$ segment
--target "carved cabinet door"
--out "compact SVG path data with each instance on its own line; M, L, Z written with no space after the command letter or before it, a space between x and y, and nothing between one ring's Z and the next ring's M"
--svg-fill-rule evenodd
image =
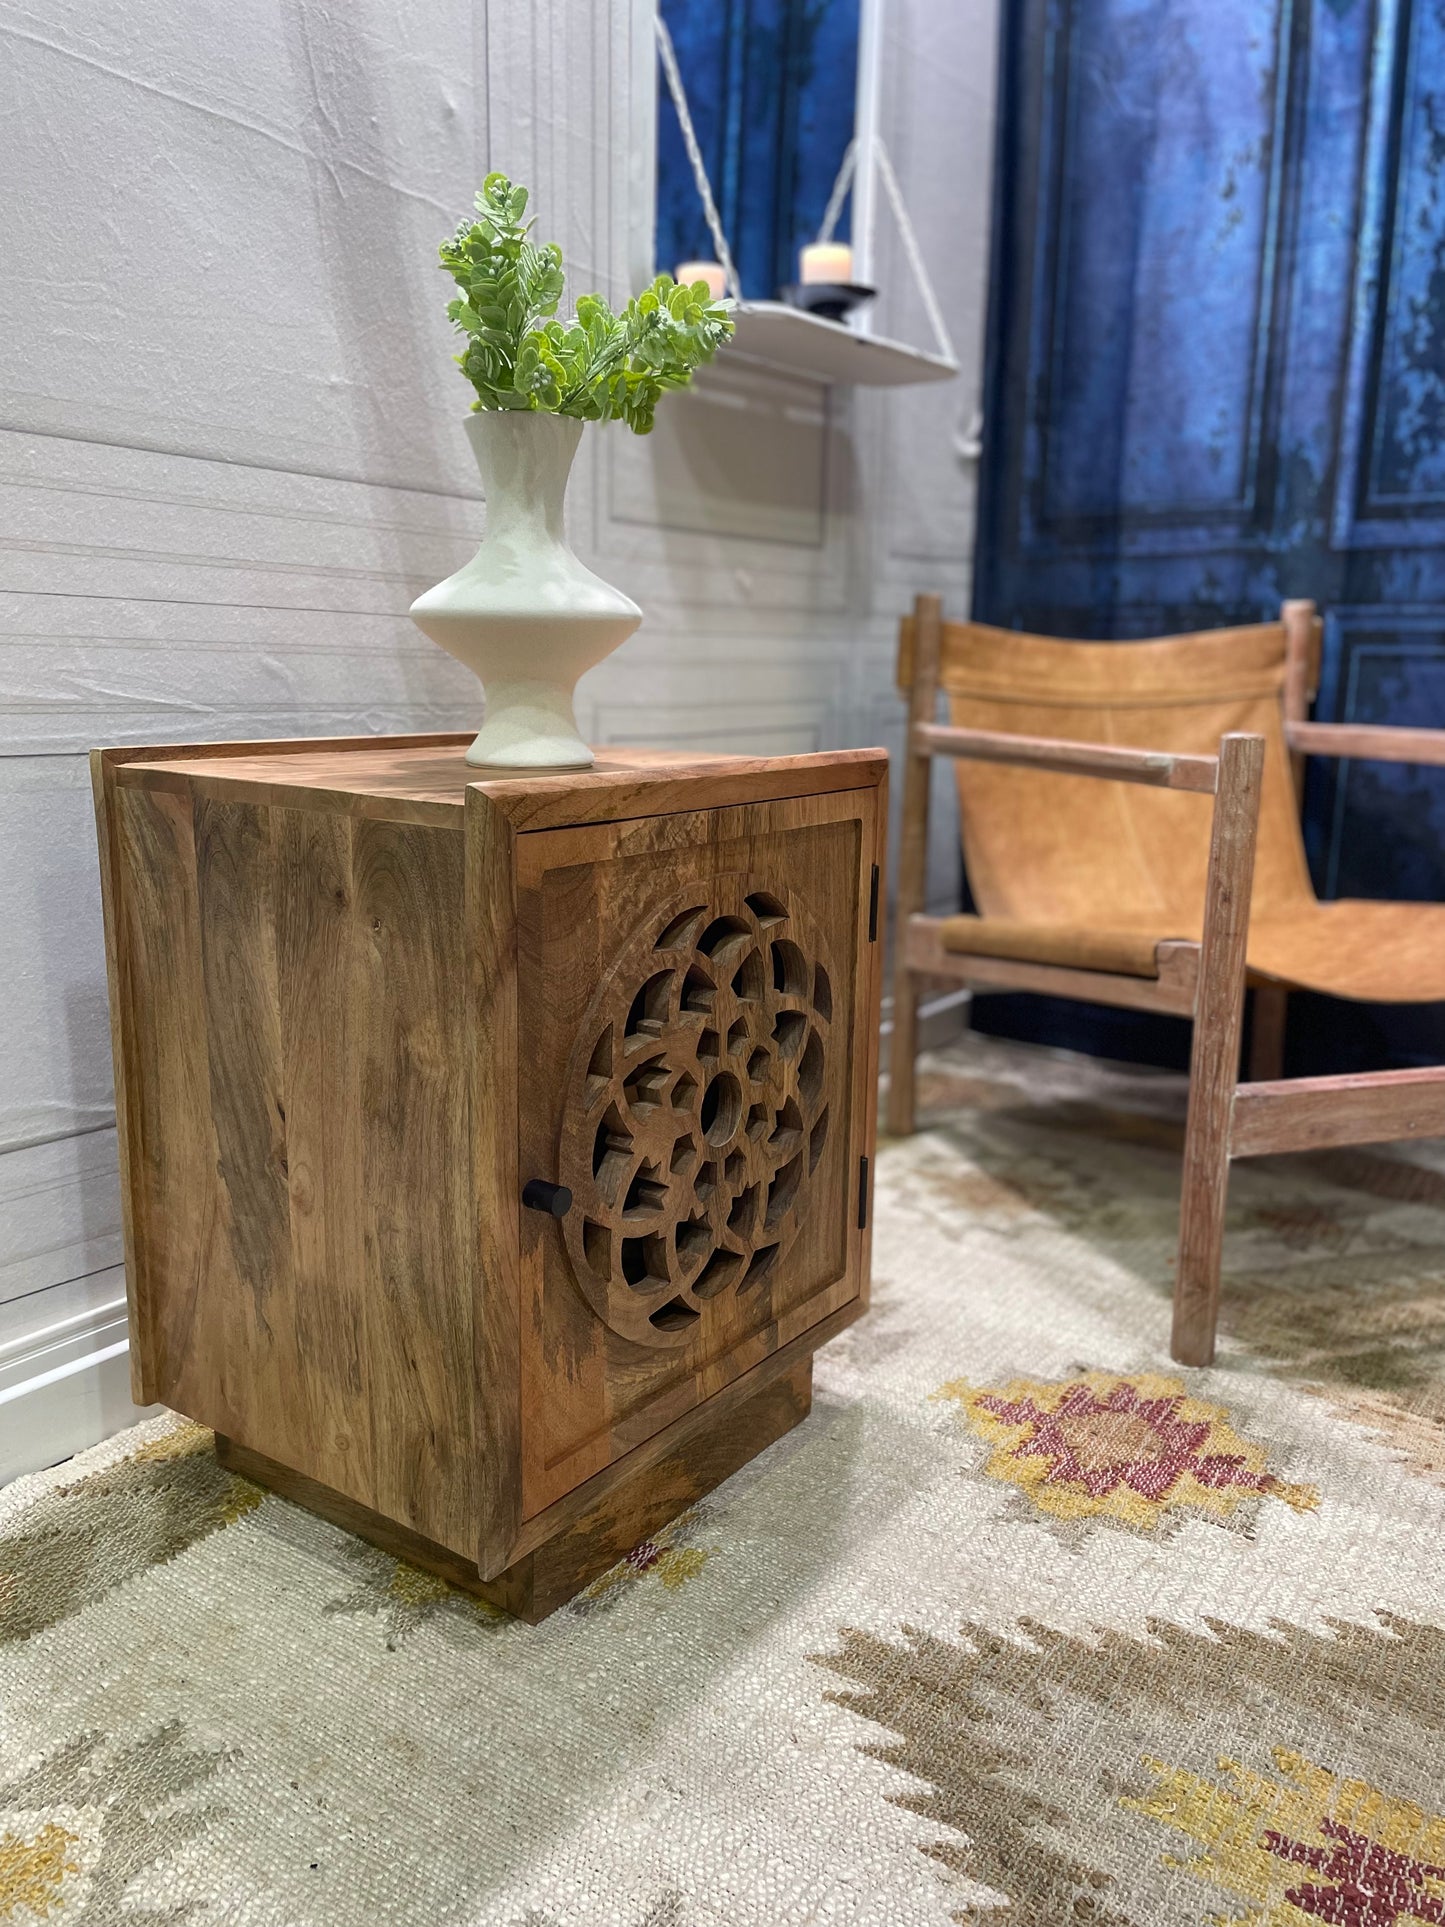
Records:
M573 1202L560 1219L524 1210L521 1228L521 1516L533 1515L822 1322L854 1308L866 1278L867 1171L876 1062L876 942L870 938L878 795L871 788L533 833L517 838L519 1175L565 1185Z

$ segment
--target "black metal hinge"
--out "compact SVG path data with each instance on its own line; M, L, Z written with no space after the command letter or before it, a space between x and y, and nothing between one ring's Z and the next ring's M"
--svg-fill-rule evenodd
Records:
M872 867L870 891L868 939L870 943L876 941L878 932L878 922L880 887L880 867L875 863Z
M868 1219L869 1183L869 1158L865 1155L859 1158L858 1209L857 1223L860 1230L866 1230Z

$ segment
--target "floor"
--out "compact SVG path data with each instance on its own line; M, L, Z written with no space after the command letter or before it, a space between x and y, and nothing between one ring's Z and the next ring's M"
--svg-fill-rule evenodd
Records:
M815 1411L802 1426L537 1629L514 1623L225 1472L203 1430L167 1416L0 1494L0 1921L24 1923L466 1923L471 1927L777 1927L780 1922L939 1927L946 1923L1395 1927L1445 1919L1445 1162L1438 1145L1334 1153L1241 1166L1232 1192L1221 1359L1209 1372L1174 1368L1166 1348L1184 1091L1178 1078L973 1038L924 1060L921 1132L879 1148L874 1310L818 1356Z

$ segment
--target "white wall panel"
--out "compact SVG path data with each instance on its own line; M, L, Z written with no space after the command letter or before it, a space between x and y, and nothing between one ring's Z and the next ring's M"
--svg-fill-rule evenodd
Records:
M85 1277L120 1263L123 1255L114 1127L106 1127L17 1146L0 1153L0 1305Z
M0 1081L0 1166L6 1154L110 1125L113 1113L100 912L88 770L76 757L10 756L0 760L0 859L5 867L4 915L0 917L0 1035L4 1041L4 1074Z
M480 136L474 92L484 10L455 0L435 6L356 0L339 7L256 0L242 8L198 0L152 0L109 8L47 0L0 7L0 126L5 127L5 272L0 278L0 405L6 421L55 433L280 468L441 488L467 484L464 452L446 431L455 400L435 243L469 201Z
M605 437L611 454L609 504L611 520L657 531L713 535L796 548L821 548L825 541L829 488L829 399L827 387L760 371L729 368L725 361L696 379L693 390L667 399L648 438L622 430Z

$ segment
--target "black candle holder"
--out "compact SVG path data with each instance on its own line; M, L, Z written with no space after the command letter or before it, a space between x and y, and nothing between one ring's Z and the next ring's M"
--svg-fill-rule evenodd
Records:
M783 303L832 321L842 322L850 312L876 296L876 289L858 284L826 283L796 283L783 287L780 292Z

